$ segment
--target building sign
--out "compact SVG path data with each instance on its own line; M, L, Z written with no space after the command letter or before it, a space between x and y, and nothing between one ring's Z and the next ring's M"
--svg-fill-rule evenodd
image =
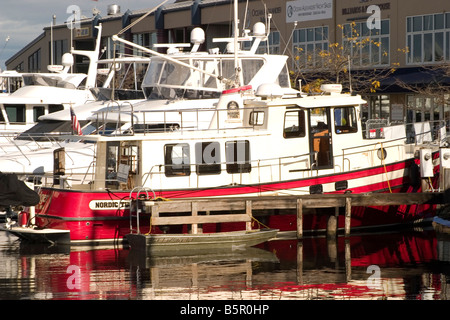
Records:
M368 13L367 12L367 11L370 5L359 5L361 6L356 6L342 9L342 15L362 14ZM388 10L392 9L391 8L391 4L389 3L383 3L377 5L381 11Z
M82 27L84 28L79 28L75 29L75 38L79 38L90 37L90 28L88 27Z
M282 7L272 7L274 8L262 9L255 9L251 10L251 15L254 17L266 16L268 14L266 13L275 14L280 14L282 11Z
M299 0L295 1L290 1L286 3L286 22L288 23L309 21L327 19L331 19L333 16L333 0Z

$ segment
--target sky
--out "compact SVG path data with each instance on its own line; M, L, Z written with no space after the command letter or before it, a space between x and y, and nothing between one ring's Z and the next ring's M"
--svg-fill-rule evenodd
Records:
M0 11L0 69L5 70L5 62L37 37L42 33L44 28L50 26L52 20L52 16L56 14L56 24L63 24L73 13L67 13L67 9L71 6L75 5L81 8L81 16L91 17L93 8L99 9L101 16L107 16L107 5L114 4L119 5L123 14L129 9L134 10L151 8L163 2L163 0L56 0L1 0ZM169 0L167 4L175 1Z

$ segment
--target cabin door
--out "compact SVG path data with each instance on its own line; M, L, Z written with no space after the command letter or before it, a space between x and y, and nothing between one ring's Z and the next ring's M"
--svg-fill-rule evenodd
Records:
M332 135L331 127L330 108L314 108L309 110L310 126L309 128L310 132L310 143L311 157L312 169L324 169L333 168Z
M106 159L106 187L111 188L128 189L132 189L136 186L139 170L139 147L137 142L107 142Z

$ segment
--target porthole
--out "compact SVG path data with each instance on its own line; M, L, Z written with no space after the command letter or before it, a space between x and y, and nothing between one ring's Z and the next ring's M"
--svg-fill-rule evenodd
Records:
M386 149L382 148L380 148L379 150L378 148L377 155L380 160L385 160L387 157L387 153Z

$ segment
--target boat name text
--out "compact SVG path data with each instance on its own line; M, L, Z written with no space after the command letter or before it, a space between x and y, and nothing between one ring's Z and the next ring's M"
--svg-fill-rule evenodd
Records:
M129 207L129 203L127 201L115 200L93 200L89 202L89 208L92 210L101 210L120 209L124 209Z

